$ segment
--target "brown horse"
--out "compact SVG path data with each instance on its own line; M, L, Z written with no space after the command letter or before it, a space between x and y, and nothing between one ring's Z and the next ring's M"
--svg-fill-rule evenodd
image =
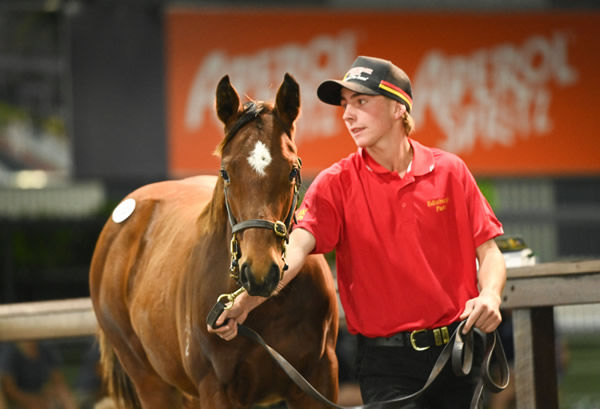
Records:
M252 102L240 107L239 97L226 76L218 83L216 97L217 114L225 126L225 137L217 149L221 159L221 177L203 176L151 184L134 191L117 207L101 232L91 263L90 288L94 309L99 323L102 359L109 388L123 407L160 408L245 408L285 399L290 408L322 407L298 389L257 345L241 336L228 342L206 331L206 316L220 294L234 292L241 285L252 295L273 295L249 315L245 323L257 331L317 388L332 400L337 399L337 360L335 354L338 315L333 278L323 256L310 256L299 275L278 294L273 294L285 269L285 245L295 206L299 181L299 160L292 135L300 104L299 86L287 73L277 93L275 105Z

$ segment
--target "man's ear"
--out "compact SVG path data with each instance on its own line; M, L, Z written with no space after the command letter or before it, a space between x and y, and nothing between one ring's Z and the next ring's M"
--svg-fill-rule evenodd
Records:
M406 106L403 104L397 101L393 101L395 102L394 113L394 115L396 119L400 119L403 118L404 115L407 110Z

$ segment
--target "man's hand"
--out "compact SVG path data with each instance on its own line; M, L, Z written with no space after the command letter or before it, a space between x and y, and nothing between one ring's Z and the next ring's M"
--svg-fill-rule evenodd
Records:
M218 328L213 328L209 325L206 326L209 333L214 333L223 339L228 341L234 339L237 335L238 329L238 325L244 322L248 315L249 311L245 306L244 298L247 298L247 294L244 293L237 298L230 309L225 309L218 318L214 325Z
M500 307L501 299L499 295L489 290L482 290L478 297L471 299L466 302L464 310L460 317L461 320L467 319L462 333L466 333L475 327L486 333L491 333L497 328L501 321Z

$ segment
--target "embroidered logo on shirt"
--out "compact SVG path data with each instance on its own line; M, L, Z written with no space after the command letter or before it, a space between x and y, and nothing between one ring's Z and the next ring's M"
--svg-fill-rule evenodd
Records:
M431 208L435 208L435 211L438 212L445 211L449 202L449 198L447 197L445 198L435 199L427 201L427 206Z
M302 220L307 212L307 209L305 208L303 208L299 210L296 215L297 220Z

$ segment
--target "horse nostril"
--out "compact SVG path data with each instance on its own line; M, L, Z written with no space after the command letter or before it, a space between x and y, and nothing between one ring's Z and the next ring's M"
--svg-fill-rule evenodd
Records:
M274 288L276 287L276 286L279 282L281 275L281 271L279 267L276 263L273 263L270 268L268 274L267 278L266 283Z
M247 263L243 263L240 274L240 279L242 286L248 290L250 290L251 282L251 273L250 268Z

